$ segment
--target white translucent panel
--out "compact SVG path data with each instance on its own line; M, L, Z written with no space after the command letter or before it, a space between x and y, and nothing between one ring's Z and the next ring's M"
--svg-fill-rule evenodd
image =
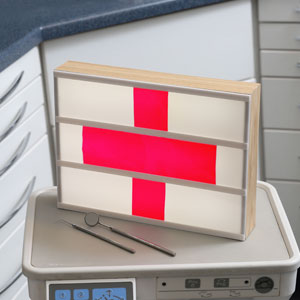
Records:
M80 163L83 163L82 142L82 126L60 123L59 125L58 123L59 137L59 159L62 160Z
M173 132L206 137L241 142L245 141L245 114L247 102L242 101L232 100L192 95L177 93L169 93L168 102L168 131Z
M227 186L240 189L243 188L243 180L246 173L244 169L244 161L245 151L241 149L236 149L236 148L217 146L216 173L216 184L218 185Z
M168 92L168 131L172 132L206 137L239 142L245 142L246 110L247 103L243 101L232 100ZM134 126L134 104L133 87L128 87L78 80L58 78L58 94L59 116L85 120L96 121L106 123L130 126Z
M165 218L165 220L174 223L210 229L218 231L222 231L240 234L241 233L242 223L242 211L243 207L242 196L188 187L170 184L166 184Z
M117 213L131 215L132 209L132 178L92 171L83 170L74 168L60 167L61 174L60 175L61 199L62 203L84 208L94 209Z
M240 234L242 226L242 219L243 201L242 196L218 192L177 185L166 183L165 210L165 221L181 225L187 225L193 227ZM132 216L132 178L98 172L65 167L61 167L61 202L74 208L93 209L109 213L116 213L128 216Z
M133 88L86 81L82 80L75 80L62 78L58 78L58 90L59 116L87 120L131 126L134 126L133 109Z

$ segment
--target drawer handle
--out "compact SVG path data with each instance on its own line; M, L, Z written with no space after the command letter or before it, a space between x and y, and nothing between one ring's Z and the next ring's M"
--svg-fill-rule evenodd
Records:
M23 70L15 79L4 93L1 97L0 95L0 105L4 103L4 102L9 96L18 86L23 76L24 72Z
M0 142L10 134L10 132L12 132L19 123L23 117L25 113L27 106L27 102L25 102L21 108L19 110L16 115L11 122L0 136Z
M13 285L22 274L22 269L20 268L4 285L4 286L0 288L0 295L4 293L11 285Z
M17 160L21 157L27 146L30 138L31 133L29 132L23 139L18 147L12 156L9 160L0 171L0 176L1 176L10 169Z
M300 68L300 62L297 62L297 68Z
M30 181L22 195L11 212L10 211L0 224L0 229L9 222L11 218L17 214L29 199L29 198L31 195L36 181L36 177L33 177L31 181Z

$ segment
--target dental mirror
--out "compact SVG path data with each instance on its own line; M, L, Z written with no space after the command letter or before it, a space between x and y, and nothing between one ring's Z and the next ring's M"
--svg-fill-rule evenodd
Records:
M91 227L93 227L97 225L97 224L101 224L102 225L99 221L99 215L95 213L91 212L86 214L84 219L86 224L87 225Z

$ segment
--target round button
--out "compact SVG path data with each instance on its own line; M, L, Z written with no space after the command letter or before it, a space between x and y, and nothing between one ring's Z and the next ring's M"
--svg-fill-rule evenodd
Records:
M257 279L255 283L255 288L257 292L264 294L269 292L273 289L274 285L274 281L271 278L267 277L262 277L258 279Z

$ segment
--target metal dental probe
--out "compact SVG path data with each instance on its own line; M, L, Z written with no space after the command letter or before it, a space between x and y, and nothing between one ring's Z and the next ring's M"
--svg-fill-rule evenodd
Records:
M174 257L176 254L175 252L166 248L149 241L145 240L141 238L130 234L113 227L100 222L100 216L97 214L92 212L86 214L84 219L86 224L91 227L93 227L97 225L98 224L103 226L107 228L113 232L141 243L152 248L153 248L166 254Z
M71 226L75 229L80 231L97 238L111 244L124 250L133 254L136 252L134 249L128 247L123 245L116 241L109 239L94 232L90 230L84 228L80 226L69 222L65 220L62 219L58 221L61 221Z

